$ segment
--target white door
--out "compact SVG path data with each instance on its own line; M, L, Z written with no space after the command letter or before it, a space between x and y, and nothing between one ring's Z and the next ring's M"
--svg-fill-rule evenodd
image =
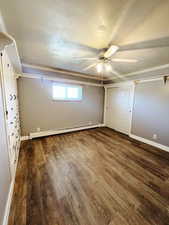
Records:
M106 115L106 126L107 126L120 132L127 134L129 134L131 122L131 115L132 109L131 111L132 105L132 101L133 95L132 97L133 90L132 92L133 88L132 86L128 86L124 87L116 87L108 88L107 91L107 96Z
M1 78L1 73L0 76L0 224L2 224L3 219L5 211L6 204L8 196L11 180L10 167L8 151L7 138L6 127L4 110L3 103L2 93Z

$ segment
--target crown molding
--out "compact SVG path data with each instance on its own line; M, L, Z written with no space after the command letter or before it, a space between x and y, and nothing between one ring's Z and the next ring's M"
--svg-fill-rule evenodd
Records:
M91 86L102 87L105 85L96 83L81 81L75 80L63 78L53 77L47 76L43 76L39 74L21 73L23 74L19 74L18 73L19 77L23 78L38 79L52 81L67 83L78 84L86 85Z
M164 75L163 76L155 78L145 79L146 78L138 80L125 81L109 84L105 84L104 87L105 88L118 87L135 85L135 86L140 83L152 82L157 81L163 81ZM169 77L167 77L167 80L169 80Z
M135 86L135 81L121 81L123 82L119 82L110 84L105 84L104 86L105 90L106 88L117 87L122 87L131 86Z
M57 68L53 68L49 67L36 65L24 63L22 63L22 66L25 67L29 68L34 69L45 71L58 73L67 75L71 75L73 76L85 78L95 80L103 81L106 80L101 77L94 75L88 75L81 73L73 71L66 70Z

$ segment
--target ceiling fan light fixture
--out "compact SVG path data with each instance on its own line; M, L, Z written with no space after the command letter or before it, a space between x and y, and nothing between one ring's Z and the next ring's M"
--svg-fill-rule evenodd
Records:
M115 45L111 45L109 49L105 52L104 56L105 58L109 58L116 53L119 48L119 47Z
M98 63L96 67L97 68L97 72L100 73L101 73L103 68L103 64L102 63Z

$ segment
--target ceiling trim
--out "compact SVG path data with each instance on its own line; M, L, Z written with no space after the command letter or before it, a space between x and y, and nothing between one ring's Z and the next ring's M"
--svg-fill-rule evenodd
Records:
M162 77L155 78L149 79L139 80L135 83L143 83L156 81L163 80L163 75Z
M73 76L85 78L90 79L102 81L107 79L104 78L104 79L100 77L98 77L94 75L86 75L78 72L66 70L57 68L52 68L44 66L35 65L24 63L21 64L23 65L21 66L30 68L34 69L38 69L44 71L56 72L67 75L71 75Z
M124 76L124 78L127 77L137 75L143 73L151 72L154 71L162 69L169 68L169 64L166 64L162 65L154 67L148 68L143 70L139 70L135 72L124 74L120 74L120 76ZM118 77L113 78L115 77L111 78L110 80L110 78L105 80L106 81L116 80Z
M43 71L58 72L62 74L76 76L76 77L80 77L90 79L102 81L110 81L118 79L116 78L118 77L106 78L101 78L94 75L87 75L77 72L66 70L56 68L52 68L43 66L34 65L30 64L22 63L22 66L34 69L38 69ZM149 68L143 70L139 70L131 73L124 74L120 74L120 76L128 77L136 75L143 73L151 72L154 71L162 69L169 68L169 64L165 64L163 65L157 66Z
M40 75L35 74L23 73L20 75L18 76L22 78L38 79L44 80L55 81L66 83L80 84L92 86L101 87L105 86L103 84L99 84L90 82L81 81L69 79L64 78L60 78L47 76L43 76L39 74Z
M110 84L106 84L105 83L104 88L119 87L133 86L135 85L135 81L123 81L119 82Z

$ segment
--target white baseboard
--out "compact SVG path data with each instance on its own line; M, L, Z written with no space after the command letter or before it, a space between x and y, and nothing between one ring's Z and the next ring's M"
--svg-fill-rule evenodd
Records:
M29 136L22 136L21 139L21 141L29 140L30 139Z
M14 189L15 180L17 167L19 155L20 148L20 144L19 147L17 156L17 158L14 169L12 180L10 187L8 196L6 205L4 217L2 225L8 225L8 223L10 211L12 200Z
M143 138L132 134L128 135L132 138L142 142L153 146L161 149L165 151L169 152L169 147L167 146L165 146L156 142Z
M105 127L107 125L103 124L99 124L98 128L99 127Z
M53 135L65 133L76 131L84 130L93 128L102 127L105 125L103 124L98 124L89 126L77 127L68 129L58 130L54 130L44 131L40 132L30 133L30 139L36 138L40 137Z

